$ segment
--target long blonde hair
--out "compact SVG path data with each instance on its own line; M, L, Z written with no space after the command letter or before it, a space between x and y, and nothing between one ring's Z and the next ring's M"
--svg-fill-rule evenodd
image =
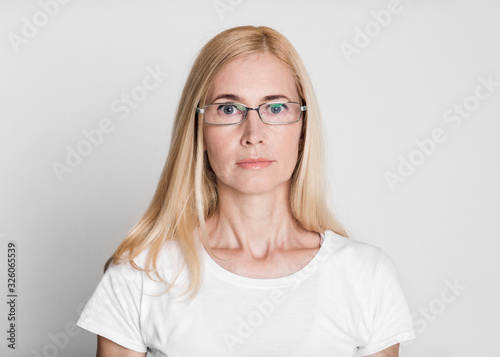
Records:
M128 234L105 264L104 271L113 263L130 262L134 268L143 271L155 271L158 278L171 288L179 276L180 270L173 282L167 282L158 274L157 263L160 251L167 241L177 241L184 259L181 269L187 264L190 275L189 285L187 291L193 298L199 290L202 280L202 270L195 230L199 229L204 245L212 256L207 240L205 221L218 206L216 177L209 164L203 148L203 131L194 108L204 106L209 88L215 76L232 60L253 54L267 52L277 57L287 66L294 77L300 100L308 106L303 121L303 143L300 147L297 164L291 178L290 199L292 216L307 230L322 233L326 230L331 230L345 237L349 237L347 231L335 216L326 199L323 166L323 145L321 123L317 100L306 69L291 43L280 32L268 27L241 26L225 30L210 40L201 50L193 65L184 87L175 118L169 152L157 189L147 210L143 216ZM149 247L145 268L138 267L133 260Z

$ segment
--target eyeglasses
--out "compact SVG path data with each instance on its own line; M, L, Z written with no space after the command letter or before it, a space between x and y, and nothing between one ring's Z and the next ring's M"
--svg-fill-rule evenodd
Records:
M215 103L209 104L202 108L196 108L197 113L202 113L205 123L212 125L233 125L240 124L245 121L247 115L250 110L257 110L261 121L267 124L289 124L297 122L301 119L303 111L307 111L307 106L302 106L296 102L274 102L270 103L264 103L254 108L248 107L245 105L237 103Z

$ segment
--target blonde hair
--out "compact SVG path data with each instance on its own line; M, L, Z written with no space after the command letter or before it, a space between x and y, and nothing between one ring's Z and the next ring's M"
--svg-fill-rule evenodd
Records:
M203 131L194 108L204 106L210 86L215 76L232 60L256 53L270 53L282 61L292 73L300 99L307 107L303 121L303 143L299 148L297 164L291 178L290 201L292 215L306 230L321 233L329 229L347 238L349 234L330 209L324 194L326 188L323 169L323 145L321 123L317 100L305 67L291 43L280 32L268 27L241 26L225 30L210 40L201 50L192 67L184 87L176 113L169 153L154 196L146 212L121 243L105 264L104 272L111 263L118 264L126 260L136 269L149 272L154 271L159 279L169 287L167 291L173 286L185 264L191 274L187 293L194 297L199 290L202 280L202 270L195 230L200 229L205 248L213 255L207 242L205 221L218 206L216 177L209 164L203 148ZM168 283L159 274L157 264L160 251L167 241L177 241L183 256L184 261L173 282ZM133 260L149 247L145 268L138 267Z

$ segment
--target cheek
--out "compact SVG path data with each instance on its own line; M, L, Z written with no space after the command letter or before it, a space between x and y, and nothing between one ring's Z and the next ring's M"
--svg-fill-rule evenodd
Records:
M287 135L285 135L276 147L276 152L278 157L281 157L283 174L287 176L287 177L291 177L297 163L298 157L299 143L299 139L300 135L294 132Z
M293 151L290 151L289 155L290 159L288 165L288 171L290 174L290 176L293 172L296 166L298 158L298 153L295 146L294 145ZM290 149L292 149L291 147Z
M300 144L301 139L301 135L300 131L292 131L283 136L283 140L281 144L281 146L285 152L289 152L291 154L289 155L293 155L297 156L298 155L298 151Z
M224 152L215 148L211 147L210 150L207 150L208 156L208 158L212 167L212 168L216 169L221 168L224 166L224 162L226 161L224 157Z
M210 135L214 133L208 133L204 138L205 148L207 152L208 159L212 168L216 175L222 174L224 168L231 159L227 156L231 151L227 142L224 138L219 135Z

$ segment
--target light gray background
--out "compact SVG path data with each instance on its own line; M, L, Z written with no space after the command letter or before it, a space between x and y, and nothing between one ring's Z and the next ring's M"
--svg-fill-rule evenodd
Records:
M1 356L94 356L97 336L84 331L69 337L65 329L77 320L81 309L101 278L103 264L145 210L154 191L167 153L173 117L188 70L199 49L207 40L224 29L245 24L272 26L287 36L297 48L312 78L325 122L328 174L337 212L357 239L383 248L396 263L417 331L417 340L402 347L402 356L488 356L496 345L499 333L499 222L499 142L500 86L493 87L488 99L474 100L473 96L481 78L500 82L500 1L400 1L400 12L392 15L390 23L370 38L370 44L347 59L340 44L353 45L357 27L362 31L375 18L371 12L387 9L390 1L299 1L219 0L230 8L219 17L213 0L181 1L72 1L61 5L33 37L15 48L9 38L22 34L23 18L44 24L39 1L0 1L0 232L1 302L6 298L6 250L9 239L18 243L17 351L6 348L6 332L1 332ZM116 127L72 171L59 180L52 167L53 162L65 163L66 147L75 148L85 137L82 130L94 130L105 117ZM141 83L149 66L170 73L124 120L111 110L112 102ZM384 176L389 171L397 174L400 156L407 159L418 147L415 141L427 138L439 127L447 137L392 191ZM458 128L443 119L444 112L465 101L476 107ZM0 331L7 330L7 305L0 303Z

